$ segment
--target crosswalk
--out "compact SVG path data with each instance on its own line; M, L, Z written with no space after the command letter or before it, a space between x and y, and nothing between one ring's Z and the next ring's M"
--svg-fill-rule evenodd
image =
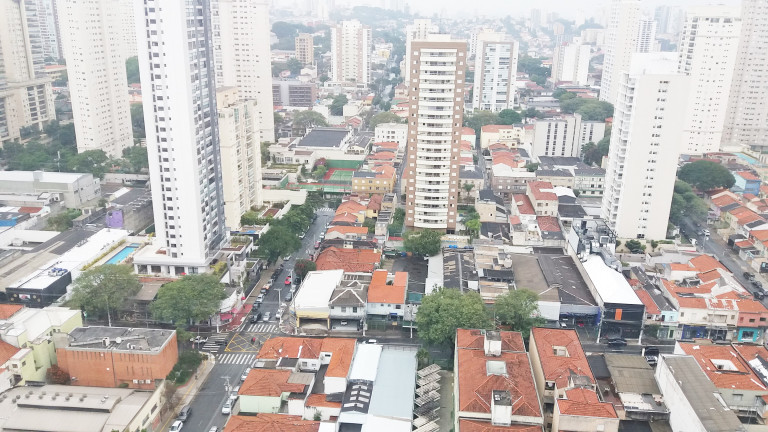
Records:
M217 357L217 362L221 364L251 364L255 359L255 354L249 353L226 353Z
M318 208L317 212L335 212L335 210L328 207L323 207L319 209Z
M207 341L200 349L204 351L215 352L219 350L226 342L228 335L227 333L221 333L223 334L218 334L210 336Z
M278 325L274 324L270 324L254 323L256 324L251 324L246 327L245 331L251 333L276 333L278 330Z

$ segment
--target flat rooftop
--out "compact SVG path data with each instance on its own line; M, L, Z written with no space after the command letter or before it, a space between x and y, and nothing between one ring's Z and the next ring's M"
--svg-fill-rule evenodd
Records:
M69 344L68 349L101 350L146 351L158 351L170 341L175 336L175 330L158 329L96 326L78 327L72 330L68 337Z
M38 175L38 181L42 183L73 183L84 177L88 176L92 177L92 174L84 173L68 173L58 172L36 171L0 171L0 182L30 182L35 181L35 176Z
M550 285L556 284L558 287L558 293L561 303L566 304L590 306L598 305L590 292L587 284L581 275L573 258L567 255L540 254L538 257L544 276Z
M314 128L299 141L298 146L305 147L315 147L336 148L340 147L344 139L351 133L349 130L340 128Z

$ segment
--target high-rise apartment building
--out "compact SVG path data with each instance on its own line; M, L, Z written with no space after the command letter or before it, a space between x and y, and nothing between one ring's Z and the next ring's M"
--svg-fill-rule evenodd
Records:
M689 76L691 85L690 98L684 128L681 152L687 154L701 154L719 150L721 143L741 31L741 18L738 8L726 6L707 6L692 8L687 11L685 24L683 28L678 51L680 55L679 72Z
M213 57L210 0L146 0L135 3L135 16L145 17L137 22L137 39L143 51L139 56L146 133L156 237L152 245L142 248L134 258L134 265L139 273L157 273L173 275L203 273L226 239L218 125L214 80L215 76Z
M643 238L651 240L665 239L673 191L690 86L688 77L678 72L678 53L657 53L633 54L630 69L623 73L617 89L618 96L615 108L602 205L602 216L620 238Z
M213 43L217 86L238 87L239 98L243 100L256 100L261 142L274 142L274 106L272 98L272 85L271 58L269 40L270 27L269 20L269 0L210 0L212 9Z
M138 53L135 29L136 25L134 12L133 1L129 0L119 0L120 16L122 21L122 25L120 34L122 41L122 47L124 58L136 57Z
M231 229L240 228L240 217L253 206L258 207L262 205L261 187L262 183L261 156L259 137L258 117L255 100L239 100L237 88L230 88L217 89L217 106L219 126L219 137L221 153L222 179L226 228Z
M515 99L515 83L519 51L519 44L515 41L510 40L506 34L493 32L478 33L475 61L475 67L473 101L474 109L488 110L496 112L513 107Z
M580 85L587 85L589 66L591 55L591 46L582 43L582 38L576 37L570 42L564 42L556 46L553 58L552 77L555 83L562 82L568 82Z
M618 91L619 81L623 73L629 69L632 53L636 52L638 31L640 18L640 0L613 0L610 6L609 21L606 34L606 42L600 93L600 100L615 104Z
M654 48L656 41L657 24L655 20L648 18L643 18L638 21L637 28L637 35L635 52L640 53L647 53L655 51Z
M308 33L301 33L295 37L295 58L300 62L305 65L313 64L314 60L314 54L313 35Z
M541 9L531 9L530 14L530 28L534 29L542 25L542 13Z
M464 94L464 74L466 67L466 41L451 40L449 35L428 35L427 40L415 40L411 45L411 56L408 62L412 70L409 88L408 134L406 163L403 173L403 186L406 197L406 226L417 229L437 229L451 233L455 231L458 216L457 201L459 190L459 166Z
M65 53L78 151L102 150L111 157L120 158L125 148L133 145L132 128L128 95L123 39L118 37L123 27L120 2L113 0L58 0L59 21Z
M40 22L41 26L43 45L43 52L45 57L50 57L54 59L58 59L63 58L61 51L61 43L59 39L59 33L57 21L57 6L55 0L37 0L41 13L41 18Z
M41 129L44 124L56 118L50 79L45 72L44 36L41 22L45 17L39 1L0 0L0 144L20 138L22 128L32 128Z
M343 21L335 26L331 27L331 81L338 82L357 83L358 86L366 87L370 80L371 27L362 25L358 20Z
M579 113L575 114L537 120L534 124L533 139L531 150L533 156L538 157L543 156L580 157L582 146L589 142L596 143L604 137L606 126L604 121L585 121Z
M743 0L741 4L742 28L730 94L722 145L766 146L768 142L768 104L765 100L768 90L768 37L768 3L764 0Z
M438 26L432 23L431 19L417 19L411 24L406 26L405 32L406 34L406 52L403 63L403 76L406 83L410 81L410 74L413 67L409 67L408 62L411 57L411 45L414 40L421 40L426 39L429 34L435 34L439 32ZM473 44L469 50L474 50Z

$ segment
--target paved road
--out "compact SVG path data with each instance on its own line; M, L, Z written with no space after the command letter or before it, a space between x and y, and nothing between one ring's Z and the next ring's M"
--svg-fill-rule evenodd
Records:
M272 288L268 291L264 301L258 310L263 313L269 311L272 317L269 322L250 323L247 318L241 327L227 337L228 343L216 355L216 362L210 374L191 404L192 414L184 425L183 432L208 432L212 426L223 428L229 416L221 414L221 409L227 397L227 382L233 388L241 384L241 376L247 367L251 365L263 341L279 333L278 322L274 316L287 292L284 282L286 276L292 275L296 260L306 258L315 251L314 244L325 231L325 225L333 219L334 211L329 209L322 209L317 212L318 217L310 227L302 241L302 248L283 263L284 268L278 275ZM262 281L251 293L251 297L258 296L260 288L266 283ZM251 341L256 338L255 344Z

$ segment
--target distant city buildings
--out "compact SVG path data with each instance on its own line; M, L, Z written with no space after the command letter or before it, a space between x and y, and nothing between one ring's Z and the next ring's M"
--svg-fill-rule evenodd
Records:
M553 57L552 78L555 84L562 82L568 82L584 86L588 84L588 77L591 54L591 46L582 43L582 38L578 37L569 42L564 42L556 46Z
M637 41L640 18L640 0L612 0L610 7L610 12L605 43L605 52L601 82L600 100L615 104L622 74L629 69L632 53L637 52Z
M511 41L506 34L493 32L481 32L477 37L474 77L473 108L496 112L513 107L515 99L515 90L519 45L516 41Z
M404 83L410 83L411 73L412 67L409 63L411 56L411 45L414 40L419 40L426 39L428 34L435 34L439 32L439 27L432 23L430 19L417 19L411 24L406 26L405 30L406 36L406 50L401 73L404 78Z
M331 80L340 83L356 83L358 87L367 87L370 81L370 63L372 38L370 27L363 25L356 20L344 21L331 28Z
M303 64L308 65L314 63L314 49L313 34L301 33L295 37L295 58Z

